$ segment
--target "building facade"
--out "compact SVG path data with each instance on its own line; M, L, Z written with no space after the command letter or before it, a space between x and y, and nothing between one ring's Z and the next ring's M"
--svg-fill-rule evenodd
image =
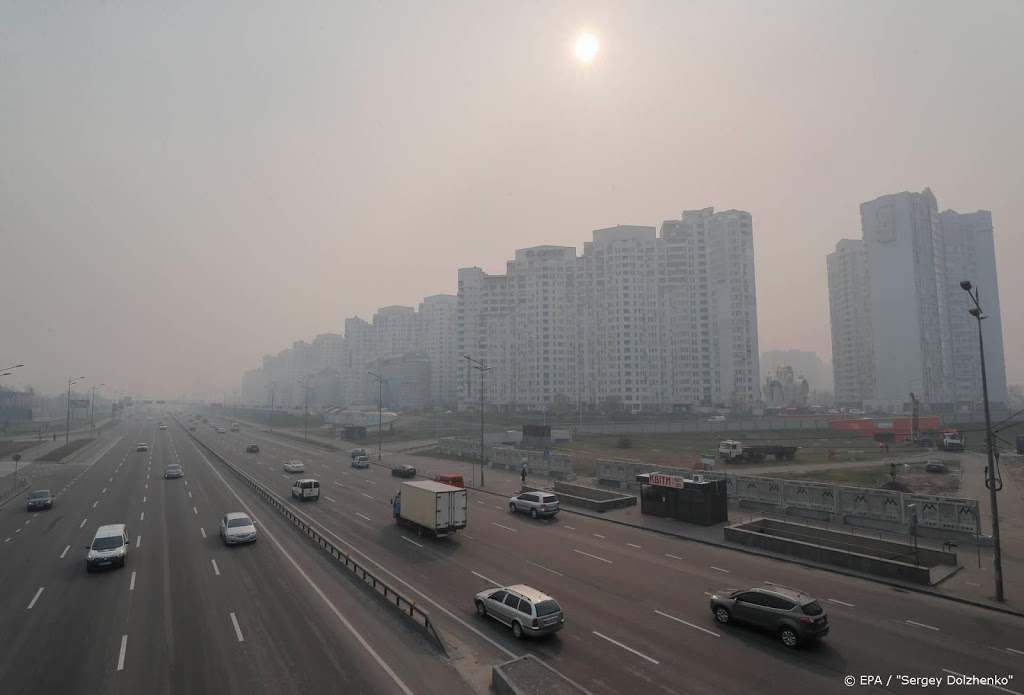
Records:
M868 292L869 282L866 250L863 240L839 240L835 252L827 256L827 267L831 324L835 402L838 406L860 408L862 404L875 398L875 390L870 305Z

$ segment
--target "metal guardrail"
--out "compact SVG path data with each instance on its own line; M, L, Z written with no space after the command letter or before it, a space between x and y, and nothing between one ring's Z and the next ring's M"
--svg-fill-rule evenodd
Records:
M5 503L22 492L31 485L31 480L22 473L15 482L13 476L9 476L0 477L0 505Z
M341 550L316 529L293 512L283 500L219 455L203 442L186 431L195 441L229 469L244 483L252 489L334 558L342 563L347 570L377 592L380 597L417 622L447 655L447 650L427 611L418 606L415 599L409 599L372 573L368 569L352 558L349 552Z

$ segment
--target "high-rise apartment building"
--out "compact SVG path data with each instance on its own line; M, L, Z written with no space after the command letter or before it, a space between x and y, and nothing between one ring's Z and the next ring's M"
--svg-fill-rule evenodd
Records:
M379 357L388 357L395 356L419 349L419 324L418 317L414 308L405 306L390 306L378 309L373 318L373 327L376 333L376 343Z
M419 306L420 334L422 342L422 350L429 356L431 384L431 399L435 407L454 408L457 401L457 387L456 372L460 359L456 337L456 320L458 308L458 299L456 295L441 294L424 298Z
M685 213L682 220L665 222L659 238L654 227L625 226L596 230L579 258L572 247L543 246L517 251L504 276L489 276L477 267L459 270L459 308L457 332L460 350L489 365L485 398L489 406L512 410L547 410L561 398L593 412L616 400L632 412L715 405L747 410L760 401L756 301L750 213L731 211L716 213L709 208ZM475 408L480 391L467 382L469 365L459 369L460 408Z
M949 411L970 409L981 401L976 321L967 313L971 301L958 284L967 279L981 290L982 304L988 317L983 323L991 403L1001 405L1006 401L1005 369L991 215L985 211L963 215L950 210L940 214L935 196L928 188L920 193L906 192L884 196L861 205L863 255L858 257L857 242L845 240L828 259L833 335L833 357L837 402L848 405L862 402L869 408L897 408L908 402L911 391L932 409Z

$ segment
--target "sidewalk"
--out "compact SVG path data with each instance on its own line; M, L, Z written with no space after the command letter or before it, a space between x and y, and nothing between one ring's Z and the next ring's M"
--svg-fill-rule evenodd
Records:
M664 518L642 515L639 505L600 513L580 508L563 506L563 511L703 543L729 548L896 586L917 592L929 593L965 602L1024 614L1024 537L1024 464L1015 461L1014 469L1002 464L1004 488L999 497L1003 558L1004 603L995 602L992 563L992 549L961 541L957 550L960 569L933 588L875 576L756 550L724 540L724 524L702 527ZM520 493L521 479L517 471L487 467L484 472L485 487L479 487L480 466L468 461L454 461L424 457L410 457L421 475L428 477L444 472L457 472L463 475L468 487L505 497ZM729 513L730 523L759 515L759 510L744 508L730 502ZM554 482L545 477L528 477L527 484L539 487L552 487ZM858 533L870 533L869 530L835 524L828 524ZM581 478L574 483L596 487L594 480ZM987 490L985 490L985 505L981 508L987 510ZM396 458L400 461L407 456L399 454ZM981 567L977 564L980 549Z

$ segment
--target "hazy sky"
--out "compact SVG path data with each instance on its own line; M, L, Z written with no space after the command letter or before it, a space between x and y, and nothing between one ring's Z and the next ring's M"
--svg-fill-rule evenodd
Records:
M1009 380L1024 381L1022 305L1024 204L1020 191L1024 158L1023 3L1018 1L854 0L535 2L411 1L49 3L0 1L0 323L0 367L22 361L28 365L3 383L58 391L72 374L153 397L238 392L241 373L297 340L343 330L343 319L393 304L416 305L424 295L456 291L457 268L475 265L500 274L516 248L550 244L582 247L592 230L620 223L654 225L694 208L745 209L754 217L760 348L811 348L828 360L831 352L825 258L840 237L860 237L859 203L887 193L932 187L942 209L993 211ZM596 63L583 68L572 56L571 43L583 27L594 31L602 45Z

